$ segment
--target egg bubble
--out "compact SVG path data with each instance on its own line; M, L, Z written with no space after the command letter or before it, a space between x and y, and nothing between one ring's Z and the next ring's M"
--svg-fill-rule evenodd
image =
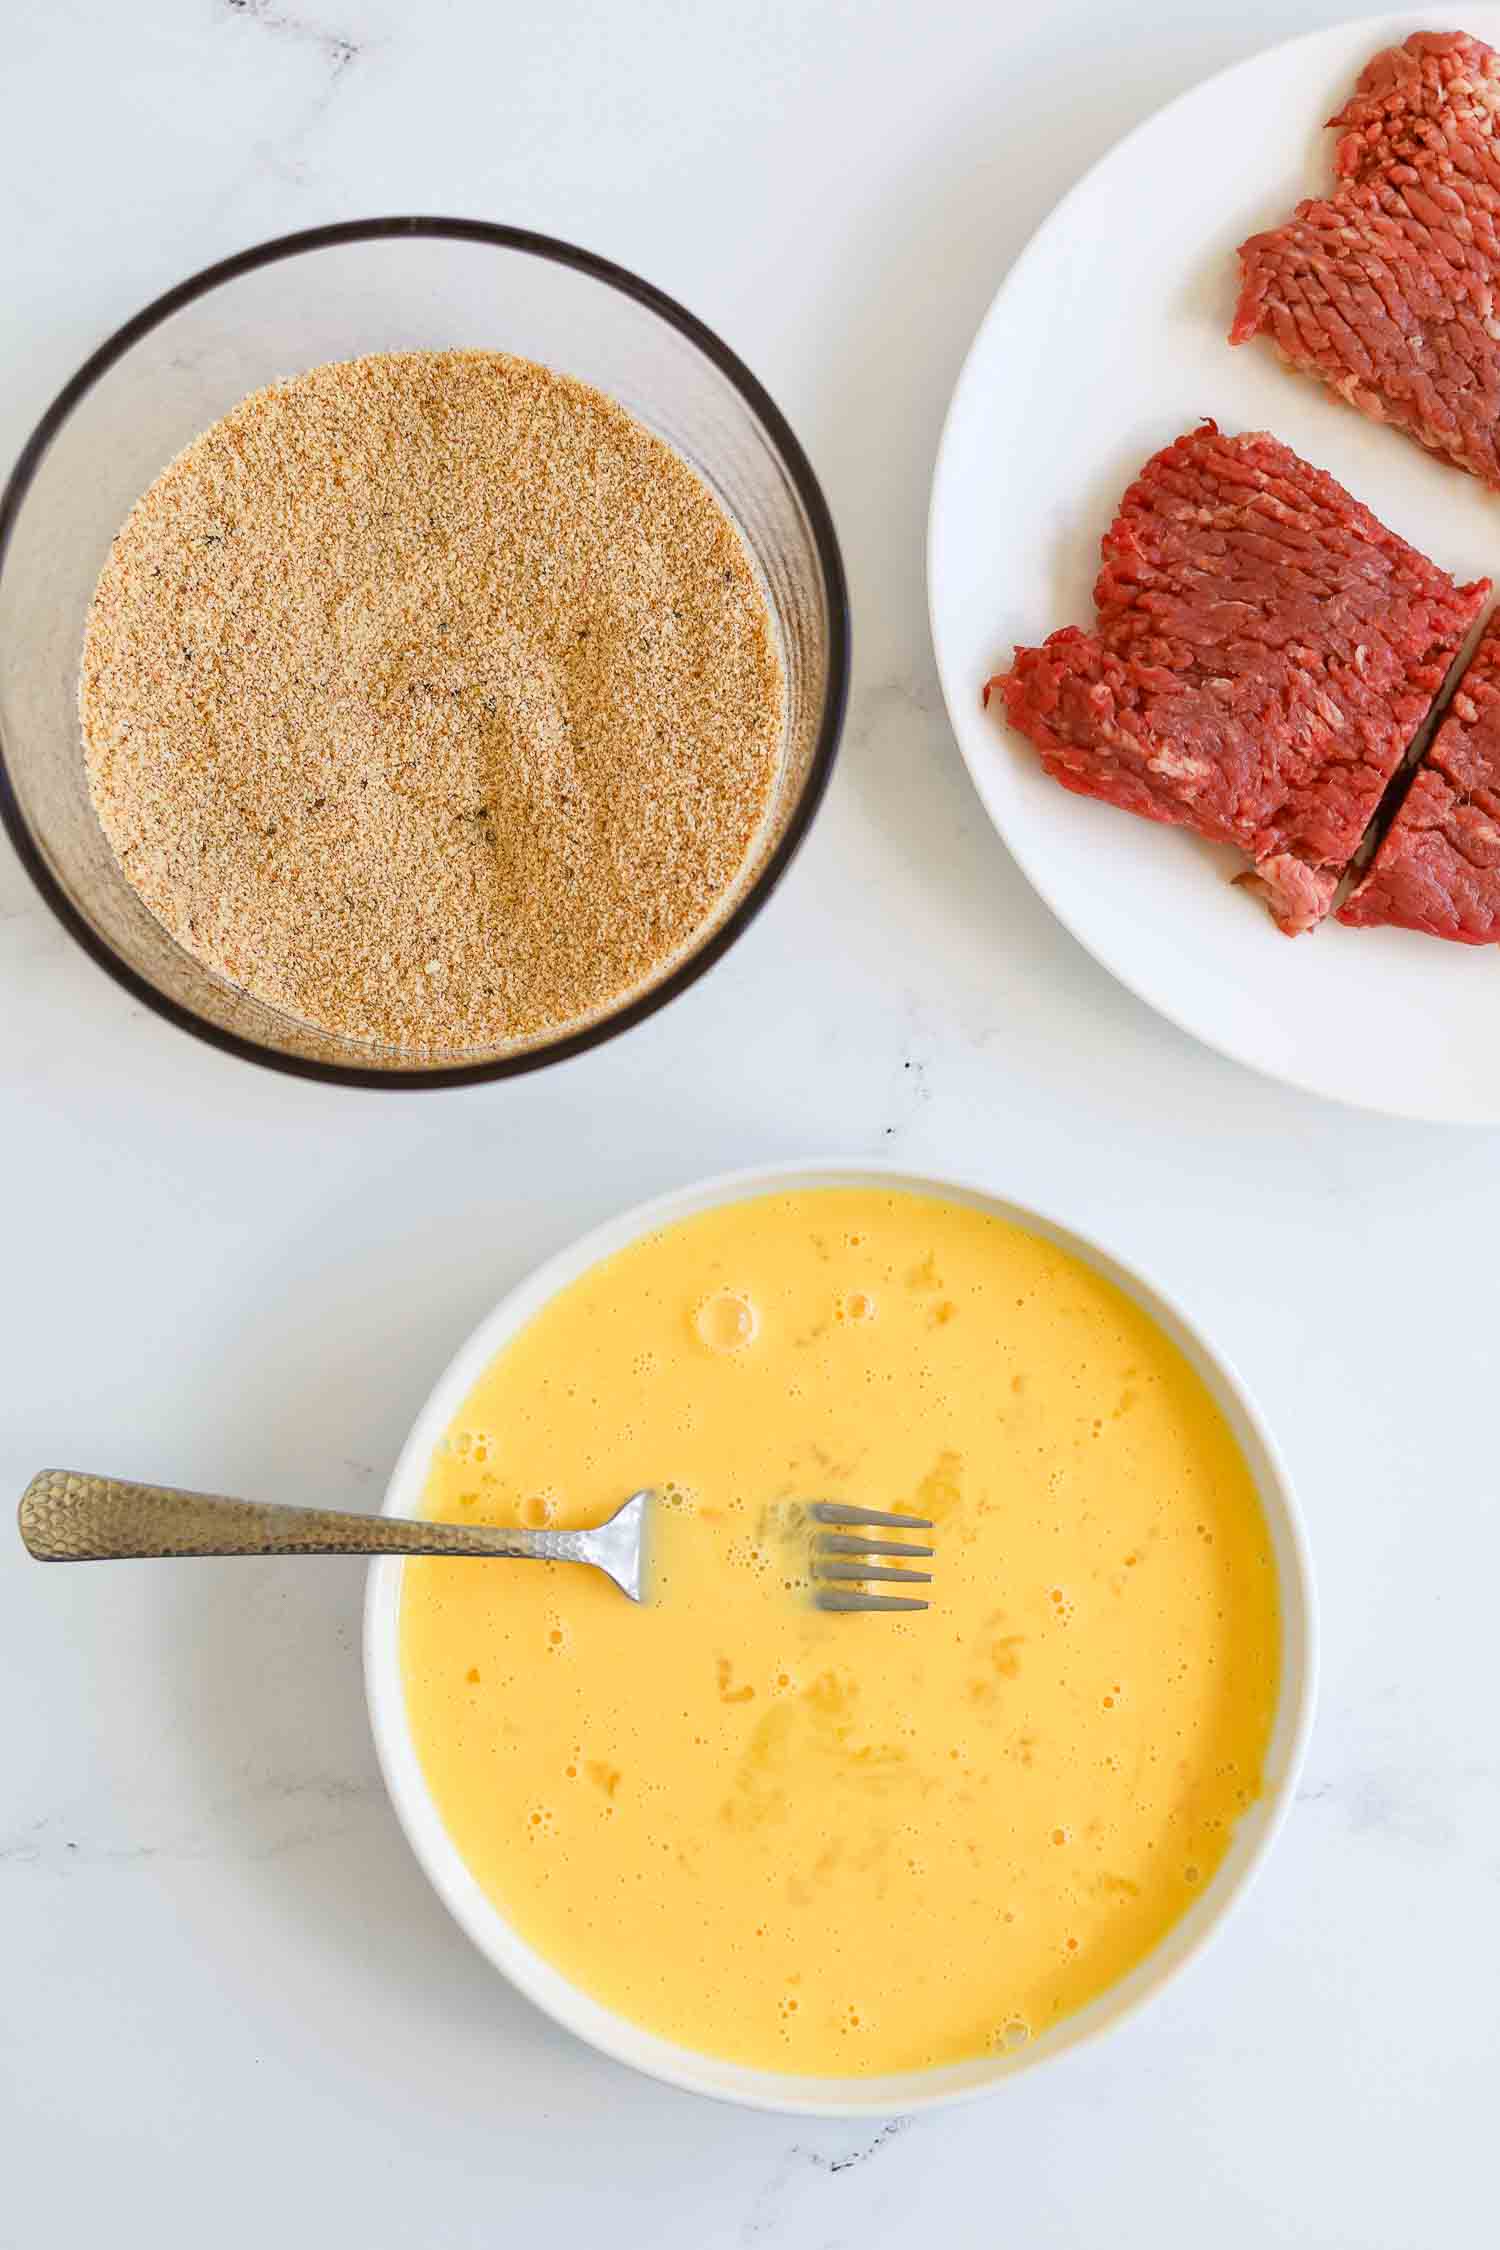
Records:
M729 1354L743 1349L754 1341L759 1329L758 1311L752 1300L741 1291L721 1290L704 1299L695 1310L693 1322L697 1335L706 1348L717 1354Z

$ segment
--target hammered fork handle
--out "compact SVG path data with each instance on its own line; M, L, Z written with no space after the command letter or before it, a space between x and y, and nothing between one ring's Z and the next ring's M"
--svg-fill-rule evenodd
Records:
M19 1527L31 1556L46 1561L296 1554L499 1556L520 1559L586 1561L579 1533L457 1525L246 1501L54 1469L33 1477L19 1504Z

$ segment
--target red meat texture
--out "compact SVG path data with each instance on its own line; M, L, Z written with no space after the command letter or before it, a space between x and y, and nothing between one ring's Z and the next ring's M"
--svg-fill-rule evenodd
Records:
M1339 920L1357 927L1392 925L1474 945L1500 941L1500 616L1492 619L1434 740L1366 876L1340 911Z
M1500 56L1484 42L1460 33L1419 33L1370 61L1350 102L1329 123L1340 132L1334 163L1337 184L1330 196L1303 201L1287 224L1250 238L1239 249L1243 283L1229 340L1236 345L1263 331L1290 365L1320 379L1351 404L1500 489L1500 141Z
M1128 491L1103 542L1094 631L1064 628L1038 648L1017 647L1012 667L992 680L1011 722L1038 750L1046 771L1068 789L1240 848L1279 927L1293 936L1321 920L1411 740L1423 723L1488 589L1488 580L1462 587L1355 501L1336 481L1263 432L1226 437L1209 421L1152 457Z

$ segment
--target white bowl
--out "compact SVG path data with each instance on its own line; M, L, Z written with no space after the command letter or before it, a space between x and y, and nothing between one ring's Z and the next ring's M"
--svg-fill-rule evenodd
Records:
M1315 1627L1310 1561L1296 1502L1277 1451L1244 1387L1170 1297L1071 1228L972 1185L912 1174L880 1163L824 1161L774 1166L726 1175L666 1195L600 1227L542 1265L483 1320L441 1376L412 1430L393 1472L383 1506L390 1516L419 1515L431 1455L475 1382L500 1350L550 1298L595 1264L649 1231L719 1205L770 1193L825 1186L903 1189L965 1203L1029 1229L1092 1266L1150 1313L1205 1381L1233 1431L1255 1478L1277 1562L1283 1625L1282 1687L1259 1799L1242 1815L1224 1862L1185 1915L1133 1971L1095 2001L1019 2050L932 2070L861 2078L810 2077L755 2069L690 2051L654 2036L584 1993L518 1936L469 1871L433 1803L412 1739L399 1666L398 1624L403 1563L394 1557L375 1561L369 1570L364 1637L367 1697L377 1752L392 1802L416 1856L445 1904L482 1953L537 2005L596 2049L674 2086L758 2109L828 2117L890 2116L969 2099L1098 2035L1157 1993L1224 1923L1267 1853L1293 1799L1311 1721L1315 1676Z

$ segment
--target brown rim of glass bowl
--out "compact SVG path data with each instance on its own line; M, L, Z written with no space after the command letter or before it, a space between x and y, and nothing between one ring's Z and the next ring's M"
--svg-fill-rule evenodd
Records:
M396 216L334 224L278 237L211 265L153 300L98 347L55 398L24 445L0 497L0 570L5 562L17 517L44 456L78 401L141 337L195 298L251 270L307 251L391 237L455 239L517 250L576 269L633 299L679 331L736 387L771 439L811 526L828 612L828 675L814 755L784 833L741 902L696 952L651 990L595 1024L519 1054L467 1065L406 1070L346 1066L280 1052L203 1020L174 1001L118 956L82 916L51 874L22 815L8 772L5 743L0 732L0 819L37 891L78 944L126 991L177 1026L229 1054L307 1079L380 1089L426 1089L473 1084L518 1075L587 1051L644 1020L687 989L725 953L763 907L796 854L828 785L844 720L850 673L850 621L846 582L832 519L812 467L786 420L756 377L713 331L670 297L626 269L554 237L484 221L422 216Z

